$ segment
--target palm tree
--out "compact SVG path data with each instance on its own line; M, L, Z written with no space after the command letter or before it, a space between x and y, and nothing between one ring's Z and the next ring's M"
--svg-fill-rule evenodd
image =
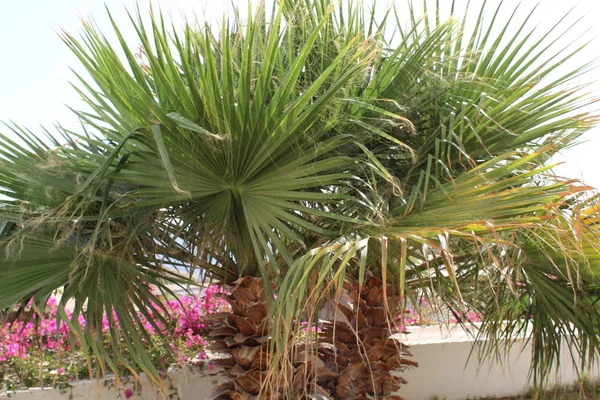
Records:
M212 391L213 398L245 398L260 394L264 398L378 398L390 395L404 381L391 372L414 364L404 346L390 338L407 303L425 296L453 310L460 321L463 310L477 311L484 317L479 334L489 339L480 350L491 355L516 331L529 332L533 345L535 383L542 385L565 337L583 364L595 359L600 325L597 303L598 229L595 199L582 184L553 176L547 160L593 126L596 117L581 109L594 101L573 83L588 70L588 64L559 75L555 70L583 48L566 51L552 47L552 35L561 35L561 23L536 43L529 22L498 21L498 10L482 7L470 31L467 17L442 19L439 7L419 18L411 6L407 25L394 7L379 18L372 9L333 0L279 1L269 10L260 2L244 22L237 12L218 26L185 26L184 30L169 29L161 15L130 17L141 44L138 51L127 44L113 20L118 49L88 23L80 40L65 33L63 38L89 72L74 86L89 107L76 113L83 123L79 133L58 127L59 136L48 134L49 143L17 125L0 138L2 205L4 259L0 260L0 309L21 309L30 301L41 310L55 289L64 288L58 313L90 353L98 357L99 368L117 370L117 362L156 378L159 372L144 353L143 341L152 339L141 327L137 311L149 314L163 307L161 294L169 294L173 284L185 286L196 272L230 287L231 313L213 319L214 350L230 354L226 362L232 380ZM120 329L112 328L112 349L101 346L99 329L104 312L119 321ZM135 356L131 365L121 356L125 350ZM65 311L67 301L75 305L71 319ZM77 320L81 314L89 321L83 327Z

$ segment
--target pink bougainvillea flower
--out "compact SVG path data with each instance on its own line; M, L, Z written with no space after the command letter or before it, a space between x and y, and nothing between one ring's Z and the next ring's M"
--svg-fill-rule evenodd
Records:
M229 310L230 306L224 297L227 293L223 288L213 285L204 289L200 295L181 296L176 300L165 301L165 309L158 305L139 312L138 316L143 326L153 338L142 342L149 347L167 337L172 339L169 344L174 354L174 359L180 363L189 363L193 360L205 360L207 356L204 350L208 343L204 338L207 328L205 319L207 315ZM32 353L37 355L40 350L50 355L62 354L80 351L81 343L76 337L73 342L69 326L63 321L57 324L57 300L50 296L43 314L35 314L28 323L17 321L12 324L0 324L0 362L9 362L16 359L28 359ZM103 334L110 338L111 328L120 329L117 316L113 309L111 319L105 313L102 317L100 330ZM73 371L68 371L63 368L56 368L56 374L65 376L70 380L75 379L72 375ZM88 324L84 315L78 315L77 320L83 328ZM163 315L165 322L153 318L158 314ZM161 355L165 364L169 363L171 359ZM67 311L67 316L70 320L73 315L72 311ZM133 397L133 391L129 390L125 394ZM197 354L198 358L191 359L191 354Z
M128 388L124 390L124 393L125 399L130 399L134 394L133 390L129 388Z

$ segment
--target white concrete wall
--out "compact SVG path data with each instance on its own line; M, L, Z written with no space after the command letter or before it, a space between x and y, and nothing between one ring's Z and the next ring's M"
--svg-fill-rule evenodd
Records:
M407 399L414 400L427 400L436 395L441 399L458 400L483 396L508 396L521 394L531 387L528 377L530 363L531 359L528 345L523 350L523 344L521 340L510 351L507 361L500 365L493 361L487 361L480 365L476 363L477 357L473 355L471 361L467 364L468 358L472 343L464 342L455 343L418 345L412 346L410 350L414 357L419 363L419 368L404 372L402 376L410 382L400 390L400 394ZM578 378L576 371L567 363L571 360L566 360L556 375L550 378L549 386L569 384L576 382ZM595 379L599 378L596 372Z
M527 378L531 361L530 347L519 338L506 357L506 361L502 366L490 360L479 365L475 355L467 362L473 343L469 336L459 328L451 329L444 327L415 327L410 335L399 337L404 342L411 345L410 351L421 366L402 373L409 383L401 388L399 394L407 400L428 400L437 395L438 399L461 400L483 396L503 396L518 395L531 387ZM114 382L104 384L93 381L83 381L63 393L54 389L35 389L13 393L10 398L19 400L103 399L101 400L124 399L123 389L134 387L132 383L119 384L116 390ZM215 384L223 380L222 376L184 370L172 372L172 380L181 400L204 399L210 388ZM578 378L577 372L573 369L566 345L563 345L559 372L551 377L550 383L562 385L576 382ZM166 398L146 383L143 383L141 396L136 393L131 400L161 400ZM597 367L588 375L593 379L600 379L600 372Z
M419 362L419 367L404 372L402 376L410 382L402 388L399 393L408 400L427 400L435 396L448 400L463 400L470 398L489 396L504 396L519 395L532 387L528 376L531 363L531 344L526 342L521 338L517 338L502 362L489 360L479 364L476 349L469 359L473 343L471 337L458 327L452 329L437 326L412 328L412 333L399 339L411 346L409 350L415 360ZM565 341L562 346L558 370L549 377L549 386L566 385L577 382L579 378L577 371L574 367ZM600 370L597 365L590 371L585 374L592 380L600 379Z
M81 400L85 399L96 400L125 400L124 390L128 388L133 389L134 393L130 400L164 400L169 398L150 385L145 377L141 377L141 383L125 382L117 383L113 380L103 382L84 380L72 384L72 388L61 391L57 389L42 389L38 388L14 392L8 396L0 396L1 400L7 398L18 400ZM172 397L176 399L204 399L212 386L224 381L223 377L217 373L213 374L202 372L195 372L188 370L178 370L171 373L171 378L173 386L170 393L177 393L179 397ZM140 384L142 393L137 392Z

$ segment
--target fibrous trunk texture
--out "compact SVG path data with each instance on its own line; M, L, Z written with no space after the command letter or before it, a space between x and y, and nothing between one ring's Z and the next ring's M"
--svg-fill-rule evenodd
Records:
M406 346L391 337L396 328L400 312L394 300L398 288L388 284L385 293L381 279L369 275L361 287L355 280L346 280L344 294L335 304L335 308L328 321L321 322L321 332L319 336L319 356L330 373L321 373L319 384L331 392L334 398L345 399L401 399L392 393L408 382L396 374L404 370L409 366L419 366L416 362L405 357L411 356Z
M281 400L328 399L402 399L391 394L407 381L391 373L400 372L410 365L417 366L416 362L404 358L410 355L404 346L390 337L393 332L394 316L389 313L390 298L394 296L394 289L389 284L385 300L381 279L370 276L361 288L356 281L347 281L344 287L343 301L336 302L334 311L318 323L320 332L315 336L309 332L306 339L293 338L291 366L281 369L282 380L290 383L285 395L265 388L263 384L270 366L269 346L271 325L268 318L262 279L248 277L238 280L226 299L231 305L231 312L218 314L211 317L211 327L209 337L213 340L211 350L224 356L213 361L216 366L225 368L230 380L214 387L207 398L212 400L247 399Z
M224 354L225 358L219 358L214 361L216 366L226 368L226 372L231 378L228 382L214 387L208 399L251 399L258 395L261 389L261 385L269 365L268 347L269 335L271 327L267 318L267 307L264 295L263 281L258 278L247 277L236 281L227 300L231 306L231 312L213 315L209 338L214 341L211 346L212 352Z

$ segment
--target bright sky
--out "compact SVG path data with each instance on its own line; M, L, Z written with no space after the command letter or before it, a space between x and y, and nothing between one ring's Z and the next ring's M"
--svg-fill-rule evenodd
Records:
M100 28L110 37L111 28L104 7L105 3L131 40L132 45L138 45L132 31L127 32L127 20L125 9L134 10L137 1L142 12L150 7L146 0L1 0L0 5L0 48L4 56L0 66L0 122L12 120L36 131L38 125L50 127L57 121L66 126L76 126L76 120L65 104L78 108L82 103L68 82L73 79L69 67L79 68L77 61L58 37L56 32L63 29L71 33L80 32L81 18L92 16ZM556 161L567 161L557 171L562 175L584 179L590 185L600 188L600 127L590 132L583 139L587 142L566 152ZM590 45L584 54L573 60L574 65L600 57L600 0L580 0L573 15L583 17L572 32L561 39L566 42L595 37L599 38ZM154 4L171 14L176 23L181 22L183 13L187 18L218 18L231 0L154 0ZM540 7L535 18L542 28L559 20L573 6L574 2L557 0L540 0ZM589 89L600 97L600 67L589 74L588 81L596 81ZM518 4L519 0L505 0L505 11L509 11ZM478 7L483 1L471 0L471 7ZM492 0L488 2L497 4L499 0ZM246 4L245 0L232 1ZM526 1L528 6L535 1ZM441 0L444 4L450 0ZM507 18L508 14L500 16Z

